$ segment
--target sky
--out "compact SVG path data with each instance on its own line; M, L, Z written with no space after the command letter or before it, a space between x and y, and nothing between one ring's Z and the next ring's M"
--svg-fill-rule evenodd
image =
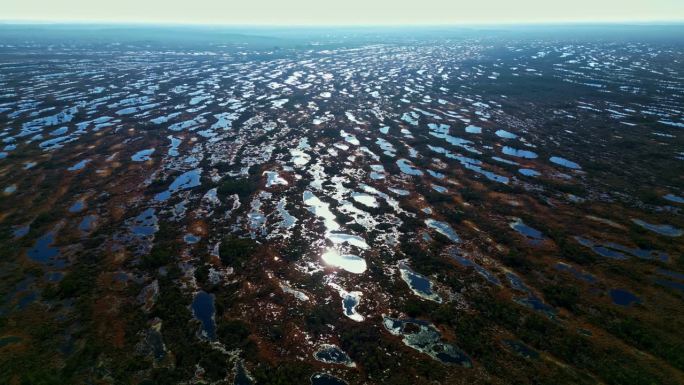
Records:
M652 21L684 21L684 0L408 0L0 0L0 19L8 21L106 22L123 23L139 22L197 24L282 25L380 25L471 24L593 22Z

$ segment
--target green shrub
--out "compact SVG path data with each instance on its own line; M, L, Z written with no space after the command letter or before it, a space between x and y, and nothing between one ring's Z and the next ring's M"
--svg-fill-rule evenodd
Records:
M226 197L231 195L236 194L242 199L247 197L251 195L257 188L257 184L249 179L234 179L224 178L218 187L217 191L218 195L222 197Z
M578 288L573 286L559 285L553 285L551 286L547 286L543 288L543 293L545 298L551 305L565 308L569 310L575 310L577 302L579 301L580 293Z
M147 254L141 257L141 263L143 267L152 269L164 266L171 262L175 251L171 245L165 244L163 245L154 245L151 251Z
M221 260L224 265L236 267L241 267L254 252L257 246L257 242L249 238L240 238L233 235L229 235L223 239L219 248L219 255Z

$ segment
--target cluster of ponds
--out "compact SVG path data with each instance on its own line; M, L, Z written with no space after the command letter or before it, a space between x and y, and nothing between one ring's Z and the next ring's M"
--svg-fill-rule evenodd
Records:
M166 268L143 272L139 257L149 251L164 221L176 227L182 245L174 258L186 275L179 283L189 296L198 339L221 348L216 328L221 296L215 294L225 283L242 278L219 259L221 239L232 233L253 239L262 249L282 250L301 243L307 250L286 268L273 268L265 252L258 257L277 292L286 306L308 307L332 304L340 316L337 322L364 323L445 365L472 367L474 363L440 327L427 320L407 318L388 306L412 296L438 307L460 297L446 286L443 272L430 274L400 247L407 242L435 254L462 276L471 271L478 282L472 290L510 290L512 301L557 321L559 310L548 304L529 276L506 268L496 257L503 249L487 232L511 232L523 251L553 249L552 234L522 197L539 200L546 207L574 210L577 201L553 186L584 186L594 169L580 144L593 139L570 129L587 114L598 114L627 131L643 117L657 116L657 139L666 143L679 137L664 132L680 125L681 113L672 97L666 109L660 97L642 105L574 100L521 112L512 95L480 95L473 87L478 82L495 82L502 76L532 79L549 75L576 86L605 90L607 100L618 93L643 94L645 85L633 78L632 70L650 70L617 55L611 57L625 66L615 69L600 50L569 45L544 55L512 51L508 64L461 66L484 55L481 45L441 45L434 47L389 45L300 53L277 59L251 60L249 55L182 55L170 62L163 52L152 53L140 63L125 56L95 69L92 62L68 59L75 66L58 71L28 63L23 70L0 64L2 93L0 97L0 116L8 122L0 131L2 165L13 178L1 187L6 200L26 201L30 185L53 171L74 192L54 204L62 222L33 228L31 219L13 225L13 238L20 242L31 236L24 256L43 267L45 280L58 283L68 273L70 242L81 242L101 227L114 229L102 247L130 252L130 260L117 267L144 283L140 304L149 313L160 288L153 275L167 273ZM671 269L672 253L607 240L617 238L607 230L569 239L595 254L622 263L634 257L652 265L651 283L675 293L684 292L684 275ZM550 273L589 286L616 309L635 312L651 303L646 291L609 281L591 267L558 260L548 264ZM677 243L684 233L677 219L684 199L676 186L658 192L669 208L658 207L658 213L672 213L672 223L657 222L646 215L622 221L652 235ZM306 340L316 365L341 371L363 366L335 344ZM41 298L37 277L17 283L2 310L23 309ZM141 333L157 362L168 356L162 332L153 328ZM508 351L535 361L543 354L513 337L497 341ZM393 302L373 278L381 273L407 290ZM347 384L337 375L322 371L309 377L313 385ZM234 360L235 384L254 383L242 358ZM222 194L226 181L255 185L250 193ZM546 114L560 120L567 129L542 131L541 116ZM212 291L189 274L202 267L209 267ZM620 89L608 73L614 70L639 88ZM534 67L550 55L558 59L545 75ZM0 348L23 343L21 336L0 337ZM319 273L325 275L323 288L306 287ZM56 90L49 104L42 96L45 88ZM612 200L591 189L588 199ZM661 72L656 83L665 86L672 80ZM511 203L500 217L495 205ZM400 314L396 317L382 316L382 323L369 324L383 314ZM331 337L337 332L336 325L325 325ZM40 155L14 161L21 153ZM470 217L492 221L487 227ZM454 78L464 87L449 88Z

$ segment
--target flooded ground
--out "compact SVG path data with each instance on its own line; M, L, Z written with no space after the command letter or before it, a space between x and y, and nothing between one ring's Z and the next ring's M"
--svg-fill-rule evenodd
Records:
M154 30L112 34L100 29L101 40L81 31L2 25L0 35L0 383L187 384L472 384L476 383L683 384L684 210L684 48L680 28L651 26L624 34L605 26L612 40L601 40L588 33L538 30L296 30Z

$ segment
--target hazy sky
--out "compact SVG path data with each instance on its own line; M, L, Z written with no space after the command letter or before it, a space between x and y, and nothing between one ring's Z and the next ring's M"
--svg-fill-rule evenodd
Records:
M201 23L216 24L438 24L483 23L593 21L631 21L684 20L684 0L455 0L183 0L0 0L0 20L140 22Z

